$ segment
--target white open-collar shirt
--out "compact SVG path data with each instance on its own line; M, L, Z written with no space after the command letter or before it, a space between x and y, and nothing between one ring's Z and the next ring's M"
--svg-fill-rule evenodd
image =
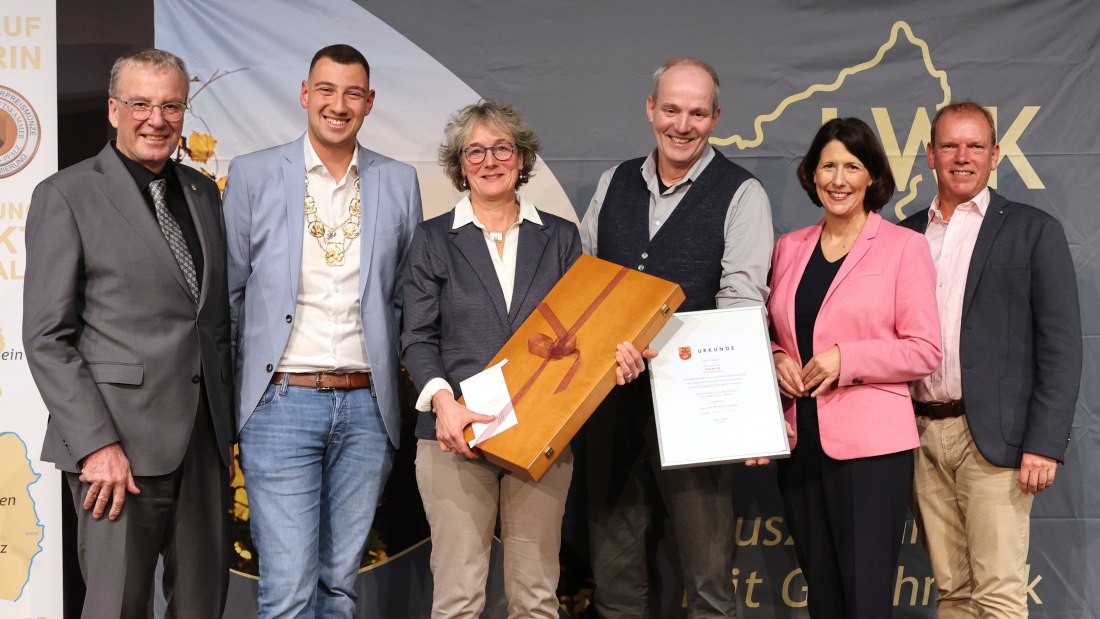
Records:
M308 233L308 221L302 231L302 261L295 316L291 334L278 368L282 372L308 372L331 371L354 372L369 371L370 365L365 348L361 318L359 291L361 244L363 236L370 232L364 230L347 248L343 264L339 266L327 266L324 252L316 238ZM359 177L358 147L355 151L347 169L339 181L333 177L318 156L307 134L304 140L305 168L303 172L308 182L308 190L315 202L318 218L328 226L338 225L348 217L351 202L356 196L355 182Z

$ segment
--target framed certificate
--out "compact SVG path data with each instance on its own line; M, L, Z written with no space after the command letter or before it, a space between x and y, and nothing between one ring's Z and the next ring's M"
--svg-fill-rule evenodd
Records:
M790 451L772 357L764 306L760 305L707 311L676 313L667 323L650 345L659 355L650 362L651 382L662 468L676 468L741 461L758 457L780 458L789 456Z

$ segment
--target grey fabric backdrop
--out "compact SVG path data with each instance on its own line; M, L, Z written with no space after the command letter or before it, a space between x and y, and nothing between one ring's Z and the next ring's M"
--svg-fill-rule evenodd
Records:
M794 180L793 169L828 108L870 121L894 155L893 165L903 189L883 213L895 220L897 201L910 213L928 205L936 188L923 154L925 122L949 90L951 99L972 98L996 109L1004 157L995 180L999 192L1052 213L1065 225L1077 269L1085 337L1085 375L1069 452L1054 487L1035 503L1031 554L1032 612L1036 618L1100 617L1100 489L1095 476L1100 448L1097 437L1100 281L1100 211L1093 205L1100 190L1100 121L1095 100L1100 93L1100 10L1092 0L1066 0L960 3L947 0L814 2L806 0L695 0L673 3L621 0L498 3L484 0L384 3L361 0L357 3L434 57L478 94L515 103L544 140L544 158L580 217L587 207L600 172L626 158L645 154L654 145L643 107L653 69L666 57L689 54L712 62L722 79L722 116L714 138L742 137L720 148L760 177L773 203L777 234L811 223L820 216ZM801 617L805 595L781 519L773 470L742 472L737 481L740 549L733 578L746 617ZM431 578L426 571L426 545L363 573L364 617L426 617ZM915 535L906 537L899 573L896 617L930 617L932 597L926 558ZM666 540L659 543L660 617L683 616ZM235 582L229 617L247 616L254 585L243 578ZM567 525L583 556L583 529L576 511ZM494 573L492 617L504 616L498 575ZM254 27L264 27L260 11Z

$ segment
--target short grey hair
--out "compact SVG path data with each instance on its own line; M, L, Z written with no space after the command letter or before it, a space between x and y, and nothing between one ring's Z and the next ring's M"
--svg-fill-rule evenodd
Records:
M169 69L176 70L182 77L189 93L189 75L184 61L176 55L166 51L151 48L134 51L118 58L113 65L110 73L109 92L109 97L117 97L121 75L124 68L132 68L147 67L157 69Z
M990 128L991 140L991 145L998 145L995 123L991 112L983 106L970 99L950 103L939 109L934 116L931 122L931 142L934 147L936 143L937 125L941 118L946 115L952 113L970 113L981 115L986 121Z
M462 171L463 148L476 127L482 125L512 135L516 146L517 154L523 158L523 165L519 172L516 188L520 187L529 180L538 155L541 149L540 141L532 129L525 123L517 110L509 104L488 99L483 99L477 103L469 105L461 109L452 116L444 130L444 141L439 150L439 162L454 186L460 191L469 189Z
M713 83L714 93L712 104L712 113L718 109L718 100L720 89L720 82L716 71L710 64L698 59L687 57L675 57L667 60L654 72L652 77L653 85L653 89L650 96L655 102L657 99L659 84L661 79L668 70L681 65L693 66L703 70L711 77Z

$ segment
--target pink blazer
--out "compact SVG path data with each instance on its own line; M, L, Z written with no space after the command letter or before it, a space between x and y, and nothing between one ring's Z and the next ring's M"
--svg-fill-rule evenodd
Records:
M838 386L817 398L821 443L825 454L840 460L894 453L916 447L919 441L907 382L930 374L942 359L940 327L935 290L935 273L926 237L890 223L872 212L826 294L816 322L813 341L815 354L837 344L842 355ZM795 294L814 247L818 244L823 222L781 236L774 252L771 276L772 291L768 304L774 350L784 350L802 366L795 335ZM785 417L797 429L795 400L784 399Z

